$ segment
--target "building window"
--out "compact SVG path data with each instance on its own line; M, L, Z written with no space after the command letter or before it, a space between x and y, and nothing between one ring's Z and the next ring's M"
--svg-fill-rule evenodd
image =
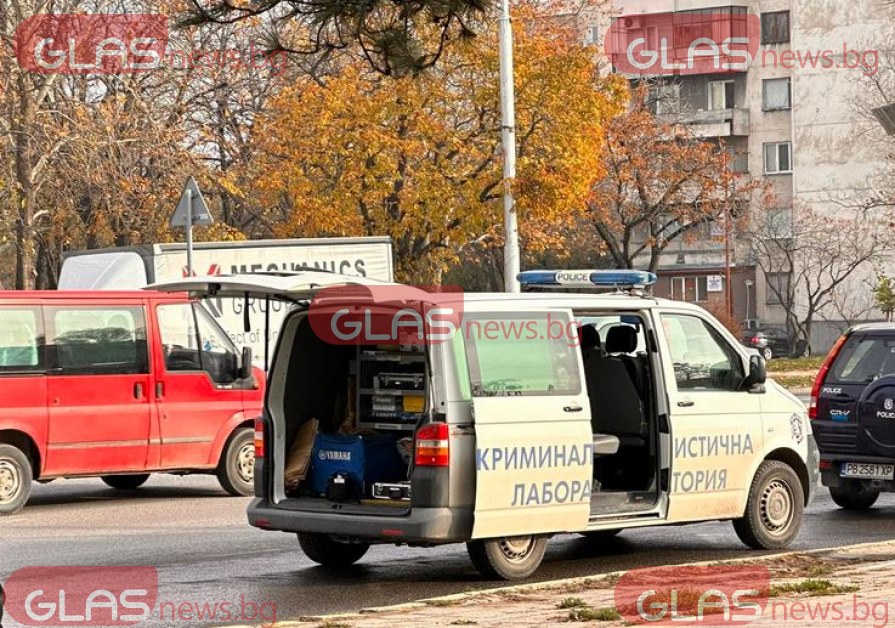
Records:
M656 115L670 115L679 114L681 110L680 84L660 84L650 86L648 92L648 107L651 112Z
M792 172L791 147L791 142L775 142L764 144L765 174L783 174Z
M790 11L778 11L780 12L761 13L761 43L765 45L780 44L790 42Z
M763 111L787 110L791 108L791 78L782 78L780 79L771 79L763 81Z
M704 302L708 300L707 276L697 276L695 277L671 277L670 281L671 285L670 298L674 300L696 303Z
M735 107L735 85L734 81L710 81L708 85L709 100L708 107L711 110L728 109Z
M787 296L789 291L790 275L784 272L775 272L771 273L766 273L766 297L766 302L770 305L780 305Z

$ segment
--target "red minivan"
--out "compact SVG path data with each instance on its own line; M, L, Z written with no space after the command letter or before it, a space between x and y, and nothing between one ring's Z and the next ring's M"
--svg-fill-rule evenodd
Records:
M143 291L126 292L0 291L0 516L15 513L27 503L33 480L44 481L56 478L98 476L111 487L124 490L139 488L153 472L215 473L225 490L234 495L252 495L254 462L253 423L263 404L264 372L252 367L250 349L239 353L229 337L202 305L184 296Z

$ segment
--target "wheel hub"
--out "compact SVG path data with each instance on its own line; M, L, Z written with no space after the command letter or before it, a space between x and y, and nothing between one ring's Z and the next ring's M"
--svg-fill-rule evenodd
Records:
M774 533L781 533L788 527L792 519L793 509L793 496L787 485L778 479L769 483L762 494L761 505L761 515L762 521L767 530Z
M248 483L253 482L254 476L254 445L250 443L242 447L237 453L236 468L240 479Z
M18 469L11 463L5 460L0 462L0 503L5 503L13 500L17 495L20 489L21 481Z
M505 557L513 561L523 561L530 553L534 545L534 541L533 537L526 536L524 537L512 537L501 539L499 544L501 551Z

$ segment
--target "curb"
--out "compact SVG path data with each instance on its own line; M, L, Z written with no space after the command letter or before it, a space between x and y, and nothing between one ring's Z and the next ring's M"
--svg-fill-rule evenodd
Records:
M436 597L395 605L366 608L356 612L313 616L302 616L297 619L277 622L271 628L307 628L308 623L318 623L358 621L369 615L412 611L434 606L445 605L497 594L523 593L533 591L547 591L572 586L589 584L602 579L620 576L630 570L618 570L562 579L485 589ZM792 556L803 556L818 555L864 548L891 546L892 541L880 541L805 550L795 550L770 554L754 555L730 559L701 561L674 565L678 567L732 564L760 561L772 561Z

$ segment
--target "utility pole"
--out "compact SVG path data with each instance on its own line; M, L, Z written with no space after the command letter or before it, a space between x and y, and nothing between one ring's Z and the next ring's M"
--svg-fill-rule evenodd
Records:
M516 156L513 51L512 25L510 15L509 0L501 0L501 15L499 25L499 49L502 144L504 156L504 185L503 196L505 239L504 256L505 292L520 292L520 286L517 279L520 269L520 255L518 233L518 226L513 187L516 174Z
M731 234L730 205L725 209L725 281L726 305L728 320L732 320L733 316L733 291L731 279L731 251L730 244Z

